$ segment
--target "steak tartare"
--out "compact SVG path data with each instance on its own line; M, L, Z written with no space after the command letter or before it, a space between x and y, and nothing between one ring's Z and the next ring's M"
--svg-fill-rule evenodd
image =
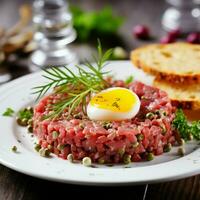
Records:
M172 105L168 96L165 92L151 86L146 85L140 82L135 81L127 85L125 82L120 80L121 81L112 81L112 87L123 87L131 90L137 94L141 103L140 109L137 115L132 119L120 121L94 121L89 119L82 111L77 108L76 113L69 118L66 117L67 111L63 111L60 116L53 119L50 119L45 117L51 113L51 105L58 101L61 98L63 98L62 94L56 93L54 92L47 96L41 99L34 109L33 124L33 132L37 137L42 148L48 148L51 152L64 159L67 159L68 155L72 155L74 160L81 160L85 157L91 158L92 162L99 163L128 163L132 161L151 160L154 155L159 155L166 151L168 151L170 146L174 144L175 138L172 126L172 122L175 116L175 109Z

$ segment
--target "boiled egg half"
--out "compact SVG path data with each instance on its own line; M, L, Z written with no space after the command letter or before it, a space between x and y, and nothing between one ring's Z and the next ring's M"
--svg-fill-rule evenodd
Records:
M140 101L137 95L132 91L128 89L119 87L114 87L102 91L92 97L87 107L87 113L88 117L92 120L104 120L115 121L129 119L133 118L139 112L140 106Z

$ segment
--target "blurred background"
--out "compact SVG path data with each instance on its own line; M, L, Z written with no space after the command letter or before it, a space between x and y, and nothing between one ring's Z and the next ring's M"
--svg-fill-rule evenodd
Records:
M104 48L113 48L114 52L112 58L114 60L125 59L129 59L129 54L131 50L139 46L151 43L170 43L178 41L184 41L192 43L200 43L200 0L122 0L103 0L99 1L95 0L34 0L0 0L0 82L5 82L20 76L46 67L70 64L79 62L83 62L86 58L91 60L91 56L95 51L98 37Z

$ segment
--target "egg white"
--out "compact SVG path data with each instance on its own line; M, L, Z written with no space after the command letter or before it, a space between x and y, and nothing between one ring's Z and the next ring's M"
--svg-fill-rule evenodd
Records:
M123 120L130 119L136 116L139 111L141 103L139 98L135 93L128 89L124 88L122 89L126 90L128 90L134 96L136 100L135 104L133 104L132 108L127 112L115 112L110 110L99 108L95 106L91 105L90 101L88 105L87 108L87 113L88 117L92 120L101 120L118 121ZM119 89L119 87L114 87L102 91L102 92L111 90L115 90ZM121 89L123 88L120 88Z

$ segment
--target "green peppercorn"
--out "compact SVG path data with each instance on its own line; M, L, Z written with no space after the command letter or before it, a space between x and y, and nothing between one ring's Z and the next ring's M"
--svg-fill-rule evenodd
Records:
M24 109L27 110L31 112L32 114L33 112L33 108L30 106L29 106L26 108Z
M172 147L171 143L167 143L169 144L165 144L163 150L165 152L170 152L172 148Z
M50 153L49 149L45 148L46 149L42 148L39 150L40 156L45 157L49 157Z
M57 149L61 151L62 150L64 149L66 145L62 144L58 144Z
M39 144L35 144L34 150L35 149L38 153L41 148L41 145Z
M127 54L126 50L121 47L115 47L113 50L113 55L114 59L123 59L127 58L128 54Z
M33 119L29 119L28 121L28 125L34 126L33 125Z
M82 164L87 167L90 167L92 163L92 161L90 157L84 157L82 160Z
M178 148L177 153L179 156L184 156L185 154L185 149L183 147L179 147L181 148Z
M59 134L57 131L53 131L52 133L52 137L53 139L57 139Z
M185 140L182 138L178 141L179 145L183 146L185 144Z
M160 126L162 130L162 133L161 131L162 135L165 135L167 131L167 130L164 124L162 124L164 123L160 124Z
M146 114L146 118L149 119L153 119L154 118L154 114L151 112L150 112Z
M46 147L50 150L52 150L53 146L52 148L52 144L51 146L50 144Z
M157 110L156 112L155 110L155 115L156 113L159 117L163 117L167 115L166 111L161 110Z
M123 160L124 164L128 164L131 163L131 155L125 154L123 158Z
M136 137L137 137L137 141L139 141L139 142L143 140L144 139L144 135L142 134L137 134Z
M147 156L147 161L150 161L154 159L154 154L152 153L148 153Z
M123 156L125 152L125 149L123 148L122 148L118 150L118 152L120 156L120 157L124 157Z
M132 145L133 149L134 148L138 147L139 143L138 142L134 142Z
M188 135L188 140L193 140L193 135L191 134Z
M68 154L67 159L68 161L72 163L74 160L73 155L72 154Z
M11 149L12 151L16 153L17 151L17 147L15 146L14 145Z
M98 161L99 164L104 164L105 162L106 161L102 158L99 158Z

